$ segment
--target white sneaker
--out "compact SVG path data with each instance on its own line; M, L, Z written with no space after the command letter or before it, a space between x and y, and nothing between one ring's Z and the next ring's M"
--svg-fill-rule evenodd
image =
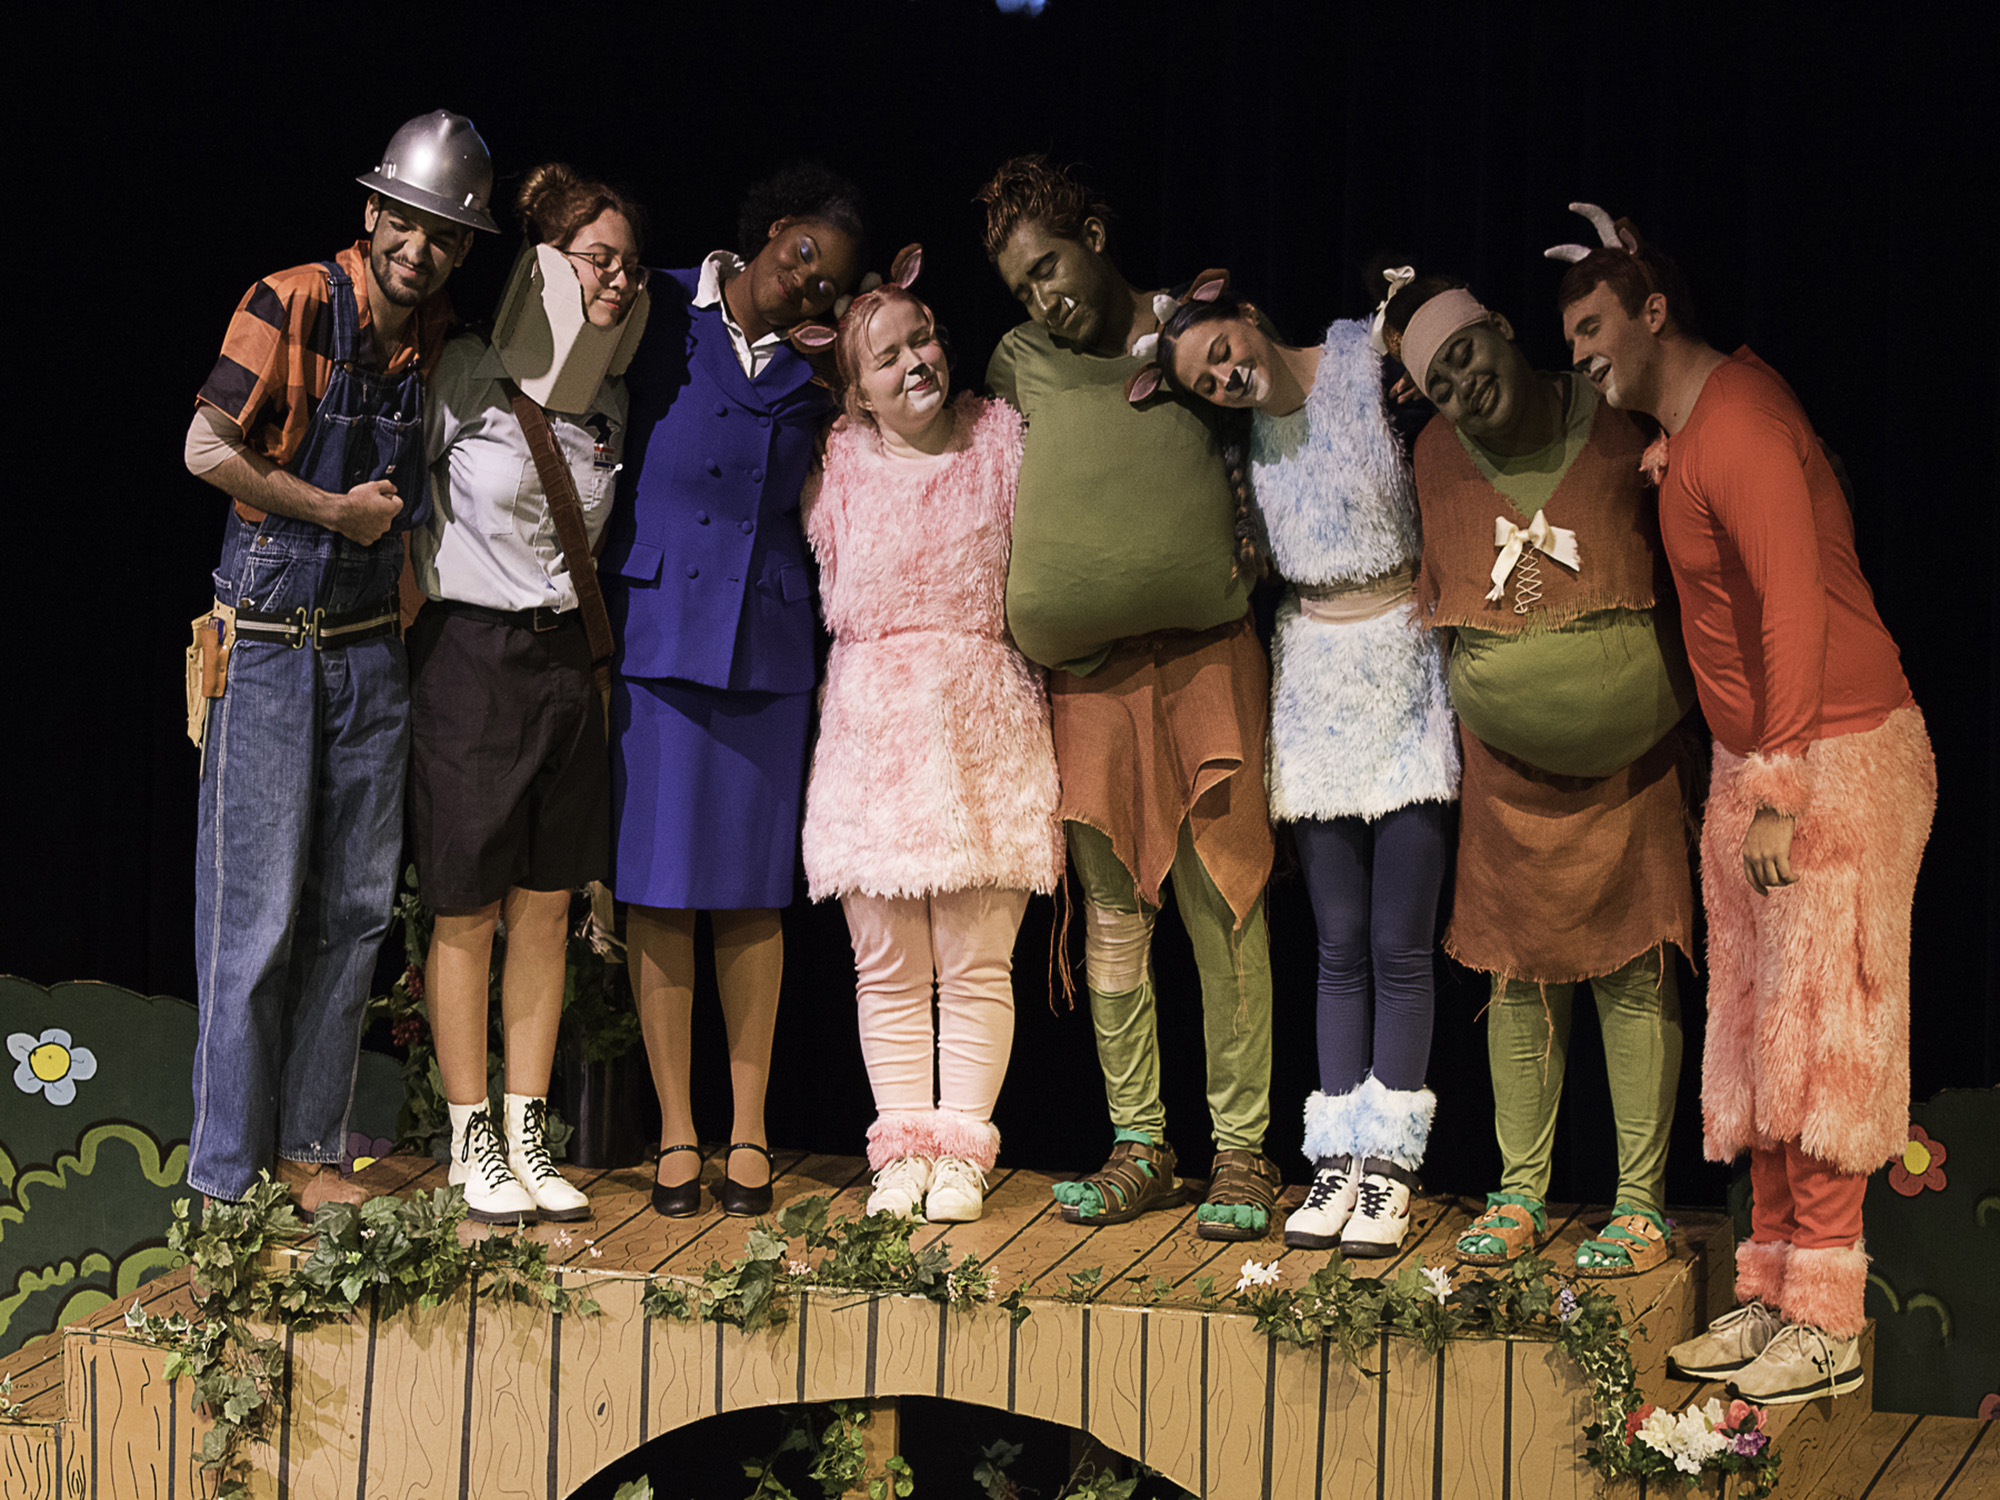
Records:
M492 1119L489 1105L448 1105L452 1124L451 1164L447 1181L463 1187L470 1220L485 1223L533 1222L539 1217L535 1200L510 1169L505 1144Z
M1714 1380L1741 1370L1756 1360L1784 1324L1775 1311L1761 1300L1752 1300L1715 1319L1704 1332L1677 1344L1668 1351L1668 1361L1677 1375L1690 1380Z
M1414 1174L1388 1160L1370 1156L1362 1161L1354 1211L1345 1226L1339 1246L1342 1254L1357 1258L1380 1258L1392 1255L1400 1248L1410 1224L1409 1204L1415 1180Z
M542 1220L575 1221L590 1217L588 1197L565 1179L553 1161L546 1144L547 1105L544 1097L509 1094L504 1095L509 1168L532 1198Z
M972 1162L961 1157L945 1156L937 1159L933 1165L929 1189L924 1204L924 1217L931 1222L970 1222L978 1220L983 1214L985 1173Z
M1787 1324L1774 1334L1754 1360L1730 1378L1730 1389L1747 1401L1766 1406L1793 1404L1852 1391L1863 1381L1857 1338L1837 1339L1809 1324Z
M894 1159L875 1174L873 1188L865 1207L865 1214L888 1213L906 1217L920 1217L932 1177L932 1162L926 1157L913 1155Z
M1319 1158L1312 1185L1301 1207L1288 1217L1284 1231L1284 1242L1288 1247L1321 1250L1334 1248L1340 1243L1342 1231L1355 1207L1361 1175L1351 1155Z

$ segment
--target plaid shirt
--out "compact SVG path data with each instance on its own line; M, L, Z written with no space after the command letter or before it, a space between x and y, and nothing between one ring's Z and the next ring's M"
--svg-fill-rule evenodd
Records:
M245 295L231 318L218 361L197 396L239 425L250 447L281 468L299 452L317 405L331 383L332 326L320 317L329 302L328 278L316 263L287 269L258 281ZM406 327L406 341L389 351L385 373L396 375L414 363L427 374L442 354L454 316L448 298L441 292L423 301ZM357 301L360 339L369 339L372 317L366 290L368 241L360 241L334 258L352 280Z

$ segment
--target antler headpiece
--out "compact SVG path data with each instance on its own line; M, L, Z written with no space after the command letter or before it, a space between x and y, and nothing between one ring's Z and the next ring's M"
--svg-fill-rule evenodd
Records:
M1125 389L1128 401L1136 405L1154 394L1166 372L1157 357L1160 338L1170 320L1186 305L1213 302L1228 288L1230 277L1227 269L1211 268L1200 273L1181 297L1175 298L1165 294L1155 294L1151 307L1160 327L1152 333L1144 335L1133 343L1130 352L1148 361L1128 378Z
M1606 211L1594 203L1573 202L1568 205L1570 210L1588 220L1597 231L1601 245L1593 247L1572 243L1553 246L1544 251L1544 257L1573 263L1584 259L1597 248L1609 248L1637 256L1640 248L1639 239L1629 219L1621 219L1614 222Z

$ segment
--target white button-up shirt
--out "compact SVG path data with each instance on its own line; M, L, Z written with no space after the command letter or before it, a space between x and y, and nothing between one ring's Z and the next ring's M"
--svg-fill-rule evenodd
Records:
M568 611L578 603L535 462L511 406L504 365L485 339L467 334L450 342L429 379L426 426L433 508L429 524L411 535L415 576L428 597L511 611L539 607ZM626 426L627 400L622 378L604 380L588 413L546 412L548 424L576 488L593 550L609 517Z
M737 324L721 291L726 283L744 271L745 263L736 255L726 250L719 250L710 254L703 262L693 306L698 308L717 307L741 367L752 380L758 376L784 341L783 333L774 330L752 343Z

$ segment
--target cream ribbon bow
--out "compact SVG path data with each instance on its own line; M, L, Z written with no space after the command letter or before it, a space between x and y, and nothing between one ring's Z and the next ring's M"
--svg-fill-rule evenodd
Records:
M1503 516L1495 516L1494 544L1501 549L1490 574L1494 586L1485 597L1491 603L1502 599L1507 581L1520 558L1524 545L1530 545L1574 571L1581 571L1574 530L1552 526L1544 512L1538 512L1526 528L1518 527Z

